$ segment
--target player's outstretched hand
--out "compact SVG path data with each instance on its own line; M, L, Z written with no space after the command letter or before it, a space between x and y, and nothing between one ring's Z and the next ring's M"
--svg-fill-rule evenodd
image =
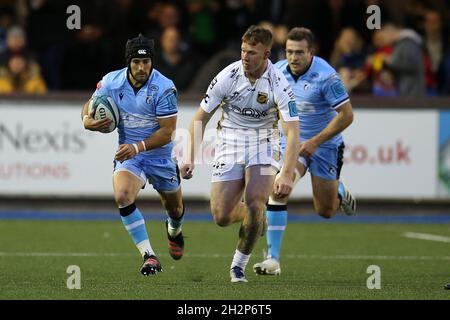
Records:
M121 144L116 152L115 156L115 160L118 161L122 162L131 158L135 156L136 155L136 151L133 145L131 144Z
M180 172L183 179L191 179L193 176L194 164L182 164L180 167Z
M293 183L292 178L282 174L275 180L273 191L277 196L281 197L285 197L289 195L292 190L293 186Z
M92 111L89 115L84 117L83 120L83 124L85 129L92 131L108 132L107 131L111 123L111 120L107 118L100 120L95 120L94 117L94 112Z

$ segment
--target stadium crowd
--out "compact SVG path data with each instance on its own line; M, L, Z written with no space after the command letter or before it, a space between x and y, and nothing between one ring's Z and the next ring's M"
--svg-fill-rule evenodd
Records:
M433 96L450 94L450 38L448 30L450 18L450 2L445 0L263 0L183 0L161 1L137 0L83 0L79 1L57 0L0 0L0 94L16 93L41 93L64 90L92 90L105 72L124 67L123 50L126 40L140 33L155 40L157 53L155 64L157 69L174 81L180 92L204 92L211 78L226 65L240 59L240 35L252 24L260 24L270 29L275 37L271 58L274 62L285 58L284 44L288 30L295 26L309 27L315 33L317 54L331 63L340 74L349 92L382 96ZM366 25L368 6L374 4L380 6L382 30L369 30ZM69 30L65 24L69 14L65 10L74 3L81 8L81 30Z

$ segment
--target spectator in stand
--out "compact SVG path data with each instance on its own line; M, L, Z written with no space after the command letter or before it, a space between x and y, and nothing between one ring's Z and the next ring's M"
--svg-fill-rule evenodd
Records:
M216 0L190 0L188 3L189 16L190 24L189 28L193 50L202 53L204 59L208 58L217 51L220 42L218 38L217 17L221 8L219 2Z
M286 59L285 50L285 44L287 39L288 27L285 25L279 24L281 25L274 25L271 21L264 20L257 25L268 30L272 33L273 39L273 43L270 56L270 60L274 63L278 62L278 61Z
M157 1L152 4L151 4L141 22L139 30L142 30L145 36L159 41L165 29L173 26L179 30L186 30L184 21L183 20L183 13L184 7L182 8L181 2L167 1ZM185 36L183 33L183 39ZM152 1L148 2L152 3Z
M425 75L424 68L423 43L422 39L418 33L411 29L404 29L392 24L386 24L380 31L386 39L387 43L394 46L391 56L381 55L380 57L384 65L391 69L394 75L398 94L405 97L423 97L426 93Z
M388 44L388 40L385 38L385 34L380 31L375 31L373 35L373 44L375 48L375 52L367 57L365 70L365 74L372 87L372 94L376 96L396 96L397 92L395 86L394 74L384 65L383 61L391 56L393 49L392 45Z
M11 55L7 62L7 66L0 69L0 94L24 93L29 94L42 94L47 92L47 87L45 82L40 73L40 67L34 62L22 54L18 53Z
M42 74L50 90L61 90L63 87L63 71L66 43L69 34L74 31L65 28L68 16L66 11L69 4L65 1L38 0L40 1L29 1L28 15L26 24L27 44L36 55L36 59L42 68ZM82 18L82 23L87 24L85 19L87 15L85 7L81 5L83 11Z
M5 4L0 6L0 56L4 54L7 49L7 32L9 28L13 25L15 17L15 13L12 7L10 6Z
M105 10L104 3L100 1L80 0L80 6L82 9L81 17L82 21L80 30L73 30L68 34L71 38L67 43L68 47L65 51L63 70L65 74L64 85L66 89L89 89L95 86L98 81L98 75L106 73L113 60L111 52L113 49L105 38L108 24L108 12Z
M8 60L11 55L16 54L24 54L27 50L27 43L25 31L19 26L12 26L7 30L6 37L6 49L0 56L0 65L6 65Z
M450 49L447 49L447 50L444 56L443 63L443 73L444 77L439 85L440 85L440 89L442 94L446 95L450 95ZM450 37L447 42L448 43L450 43Z
M330 63L338 72L342 78L342 80L348 92L354 91L356 89L361 86L362 88L362 83L365 78L364 69L366 54L364 50L364 43L361 37L354 28L345 28L340 33L335 43L330 59Z
M287 35L289 31L288 27L286 25L280 24L279 25L275 25L273 31L273 42L274 40L273 46L271 52L271 60L275 63L281 60L282 60L286 59L285 48L285 44L287 39Z
M195 57L188 52L183 50L180 32L174 27L170 27L165 29L160 40L162 50L157 58L155 63L158 69L169 78L173 80L178 91L182 92L186 89L195 75L197 68L197 63Z
M444 61L444 54L446 51L447 44L445 40L442 22L442 18L439 12L434 10L429 10L424 15L424 34L425 46L429 64L431 75L427 75L427 87L429 95L435 95L438 91L442 91L442 85L438 85L443 83L445 78Z

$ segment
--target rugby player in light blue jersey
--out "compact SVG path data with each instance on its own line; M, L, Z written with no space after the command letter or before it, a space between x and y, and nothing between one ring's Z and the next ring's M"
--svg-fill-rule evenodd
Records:
M166 223L170 254L175 261L183 257L184 241L181 229L184 212L178 167L172 158L172 133L176 130L177 112L177 91L172 81L153 68L154 42L140 35L127 41L125 55L127 67L107 74L98 84L93 96L107 95L113 99L120 111L120 120L118 126L119 144L114 161L113 185L115 200L118 206L123 224L143 257L144 261L140 271L145 276L161 271L161 264L151 246L147 233L144 218L134 203L139 191L148 181L159 194L168 215ZM103 132L111 120L93 120L93 114L88 114L89 100L83 107L82 114L84 127L88 130Z
M276 65L283 73L293 89L300 121L300 145L299 156L294 181L297 182L309 170L311 178L315 211L324 218L330 218L335 215L339 207L348 215L354 215L356 207L356 201L349 191L339 179L343 161L344 142L340 133L353 122L353 110L348 95L337 72L324 60L314 55L313 46L313 33L307 28L294 28L288 33L286 45L286 60L279 61ZM283 234L287 224L287 204L289 196L281 197L273 193L269 199L266 214L268 221L267 239L268 247L268 253L266 259L262 262L255 264L253 268L256 273L262 275L279 275L281 271L280 264L280 251Z

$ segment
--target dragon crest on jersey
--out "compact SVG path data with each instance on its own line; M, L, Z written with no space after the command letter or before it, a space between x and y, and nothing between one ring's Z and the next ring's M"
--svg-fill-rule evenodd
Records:
M257 98L257 102L261 104L266 104L268 101L268 94L263 92L258 92Z

